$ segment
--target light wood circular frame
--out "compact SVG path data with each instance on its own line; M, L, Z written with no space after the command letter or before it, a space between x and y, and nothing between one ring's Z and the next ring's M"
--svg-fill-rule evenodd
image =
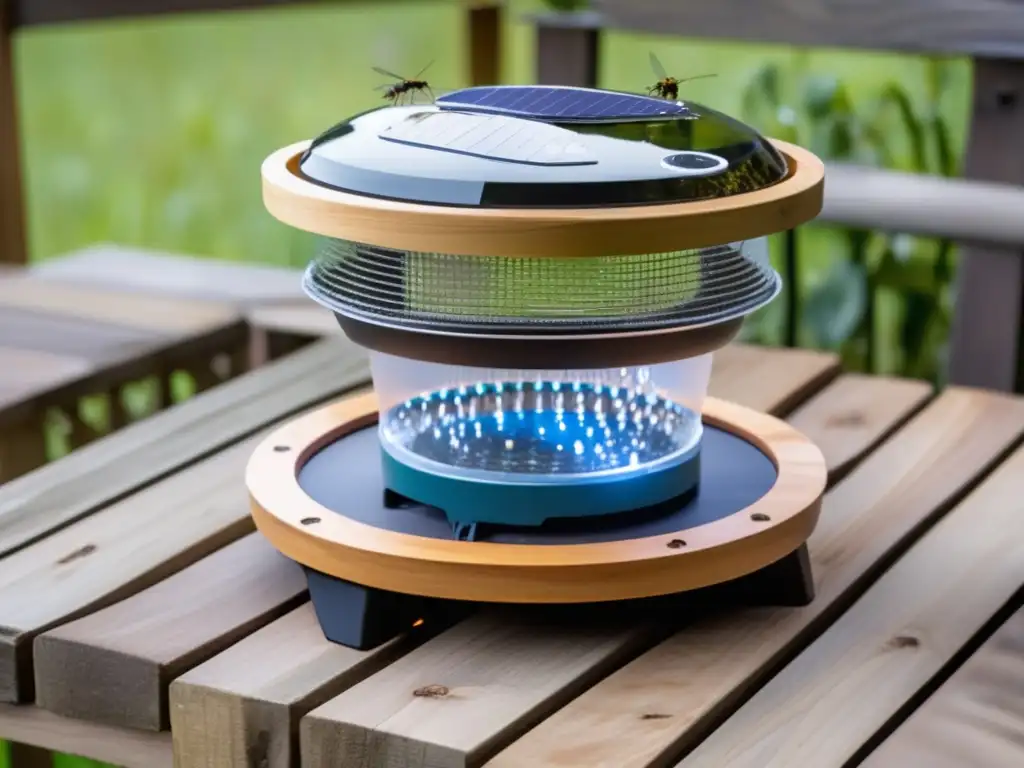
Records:
M312 500L297 483L299 468L323 446L377 421L377 403L374 392L344 398L306 414L277 429L257 446L245 471L253 518L259 530L286 556L313 569L362 585L396 592L474 601L518 603L572 603L636 598L674 593L722 582L756 571L791 553L807 540L816 524L828 472L821 451L803 435L779 419L722 400L707 398L704 407L704 422L736 434L760 448L775 464L779 476L770 491L750 506L727 517L679 532L623 541L566 545L530 545L442 540L389 531L344 517Z
M795 145L772 139L774 146L787 157L789 172L785 179L762 190L711 200L663 204L577 209L540 209L472 208L408 203L341 192L307 181L299 175L298 163L309 142L294 143L271 154L262 164L263 196L266 209L281 222L315 234L377 246L403 250L477 256L532 257L591 257L670 252L745 240L789 230L818 216L823 205L824 165L815 155Z

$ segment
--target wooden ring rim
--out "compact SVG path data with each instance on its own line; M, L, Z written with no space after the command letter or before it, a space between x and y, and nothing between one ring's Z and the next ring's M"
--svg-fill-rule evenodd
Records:
M816 525L827 477L826 463L819 449L798 431L779 419L730 402L708 397L704 405L704 422L729 431L756 445L773 461L779 474L773 487L753 504L727 517L685 530L685 547L673 548L667 544L679 537L667 534L623 541L562 545L527 545L442 540L384 530L337 514L308 497L298 483L298 471L320 447L376 421L377 401L372 391L322 406L276 429L256 447L247 465L246 478L255 525L281 553L305 566L353 582L390 591L485 602L566 603L638 598L694 589L749 574L791 553L806 541ZM312 518L317 522L305 525L300 521ZM768 522L754 519L767 514Z
M769 140L788 160L790 171L785 179L762 190L711 200L647 205L578 209L543 209L471 208L409 203L345 193L304 180L297 172L299 159L311 142L303 141L278 150L265 159L262 166L263 201L268 211L281 222L315 234L377 246L412 251L477 256L528 257L591 257L670 252L752 239L792 229L817 217L823 205L824 165L814 154L791 143Z

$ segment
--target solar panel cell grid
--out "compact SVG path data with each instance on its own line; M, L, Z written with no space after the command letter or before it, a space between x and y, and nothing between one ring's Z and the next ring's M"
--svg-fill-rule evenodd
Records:
M443 109L469 109L557 121L590 120L611 121L628 119L693 116L688 108L679 103L638 95L569 87L547 86L485 86L466 89L448 94L437 100L437 105Z

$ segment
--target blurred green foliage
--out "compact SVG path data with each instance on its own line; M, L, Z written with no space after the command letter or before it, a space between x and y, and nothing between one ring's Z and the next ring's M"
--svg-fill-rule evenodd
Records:
M847 369L894 373L941 382L951 317L951 286L955 268L954 246L948 241L853 229L835 230L829 242L829 264L813 285L804 285L801 264L802 249L799 237L788 235L777 238L787 284L785 297L773 314L760 317L748 328L749 339L764 339L769 326L782 326L782 337L789 346L806 343L840 352ZM897 78L880 81L866 105L855 108L848 88L840 78L809 67L806 54L799 54L787 69L773 63L760 68L743 93L743 117L769 135L808 147L823 159L948 176L957 175L959 162L948 120L940 106L959 63L938 59L927 60L924 97L916 99Z

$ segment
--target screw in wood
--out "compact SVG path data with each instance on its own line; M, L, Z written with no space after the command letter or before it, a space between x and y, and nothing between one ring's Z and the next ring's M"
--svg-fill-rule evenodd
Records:
M309 525L314 524L320 522L321 518L317 517L307 517L300 520L302 525Z
M752 521L757 522L766 522L770 521L770 517L763 513L752 513L750 517Z
M272 448L276 452L286 452L290 450L289 446L281 445L277 445Z
M681 539L673 539L668 542L667 545L670 548L674 549L678 549L682 548L686 546L686 542Z

